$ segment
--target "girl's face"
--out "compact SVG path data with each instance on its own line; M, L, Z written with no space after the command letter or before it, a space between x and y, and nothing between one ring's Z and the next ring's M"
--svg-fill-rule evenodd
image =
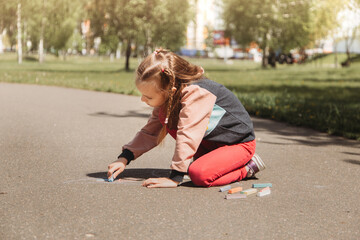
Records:
M166 92L160 90L160 88L156 86L157 82L151 82L157 80L149 80L151 81L137 83L136 85L138 90L139 90L142 95L141 97L141 101L145 102L147 104L152 107L159 107L163 105L166 101L168 98Z

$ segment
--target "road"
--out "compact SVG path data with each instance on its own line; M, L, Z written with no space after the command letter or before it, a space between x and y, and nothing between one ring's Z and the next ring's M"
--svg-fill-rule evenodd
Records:
M129 165L122 176L123 180L112 183L104 182L108 163L115 160L121 149L146 122L151 109L142 103L138 97L107 93L43 86L0 83L0 239L222 239L360 239L360 183L360 142L332 136L309 129L253 117L257 142L257 152L269 167L254 179L231 184L249 189L253 183L273 183L272 194L265 197L250 196L246 199L226 200L218 187L208 188L194 187L188 180L176 189L148 189L141 186L142 178L167 176L175 142L168 137L165 144L145 154Z

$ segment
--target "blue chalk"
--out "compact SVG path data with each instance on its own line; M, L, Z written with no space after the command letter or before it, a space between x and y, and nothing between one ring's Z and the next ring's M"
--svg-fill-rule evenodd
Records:
M219 189L221 190L218 191L222 192L227 191L231 189L231 185L226 185L228 186L225 186Z
M256 184L253 184L252 187L255 188L259 188L272 187L272 184L270 183L260 183Z
M108 180L108 182L113 182L114 180L114 175L112 175Z

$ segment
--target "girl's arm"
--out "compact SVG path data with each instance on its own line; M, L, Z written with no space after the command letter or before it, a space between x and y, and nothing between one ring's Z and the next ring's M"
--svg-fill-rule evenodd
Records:
M158 118L159 108L154 108L152 114L147 123L136 135L132 141L122 147L122 153L118 156L118 160L115 161L108 166L108 179L113 175L115 179L121 172L123 172L126 166L133 160L137 158L146 152L158 145L157 138L161 130L162 126Z
M127 159L129 164L131 160L133 160L137 158L146 152L158 145L157 139L160 132L162 128L162 125L159 120L158 116L160 108L154 108L152 114L147 123L135 136L132 141L122 147L123 152L119 157L123 157Z

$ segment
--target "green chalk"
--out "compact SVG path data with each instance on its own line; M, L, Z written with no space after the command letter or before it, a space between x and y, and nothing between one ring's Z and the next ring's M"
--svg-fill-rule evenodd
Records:
M253 184L252 187L255 188L259 188L272 187L272 184L270 183L260 183L256 184Z

